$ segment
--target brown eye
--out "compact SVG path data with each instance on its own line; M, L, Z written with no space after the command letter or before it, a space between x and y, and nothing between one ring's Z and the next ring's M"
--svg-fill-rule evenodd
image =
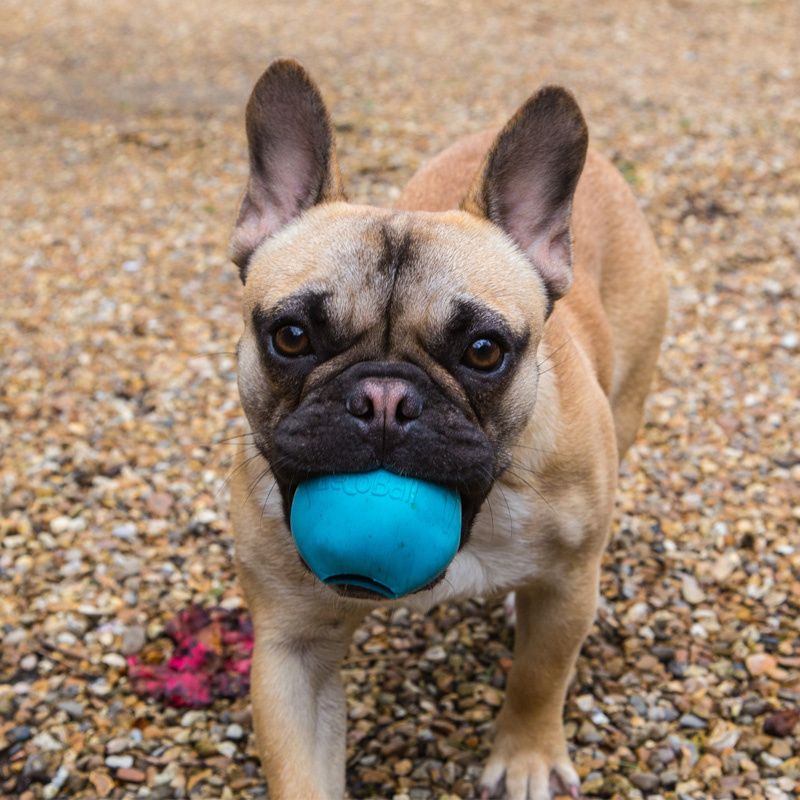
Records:
M499 345L492 340L484 338L475 340L466 351L462 361L467 366L475 370L487 372L497 369L502 364L502 351Z
M297 357L305 355L311 351L310 340L306 332L301 327L294 325L286 325L274 331L273 338L274 347L277 353L285 357Z

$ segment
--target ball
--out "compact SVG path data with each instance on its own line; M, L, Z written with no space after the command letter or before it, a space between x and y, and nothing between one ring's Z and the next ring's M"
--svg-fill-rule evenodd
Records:
M326 584L359 587L389 598L398 598L423 588L443 572L457 552L461 535L461 499L457 491L429 482L402 476L383 470L365 473L324 476L301 483L295 492L290 513L290 525L294 541L303 559L316 576Z

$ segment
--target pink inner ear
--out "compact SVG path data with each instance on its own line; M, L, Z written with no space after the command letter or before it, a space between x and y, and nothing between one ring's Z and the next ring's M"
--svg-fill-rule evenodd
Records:
M268 192L268 197L274 208L273 212L279 221L278 227L285 225L301 211L309 201L310 196L316 192L317 187L312 186L315 163L315 154L309 151L298 142L286 142L270 160L269 167L271 178L271 185Z
M269 188L263 186L259 178L253 176L243 199L231 241L230 252L234 261L251 253L263 242L291 221L302 209L310 193L309 186L312 180L312 168L313 156L305 152L301 146L289 146L279 155L273 155L268 165L270 180Z
M571 203L567 205L566 214L562 208L554 212L545 200L539 187L535 185L530 175L527 180L510 180L506 190L503 205L503 227L521 249L538 269L553 294L558 297L566 293L572 284L572 260L569 224Z

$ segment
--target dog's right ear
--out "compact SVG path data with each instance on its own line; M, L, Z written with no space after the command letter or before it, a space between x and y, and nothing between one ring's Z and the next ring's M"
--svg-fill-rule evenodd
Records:
M305 210L321 202L345 198L335 152L331 123L318 89L301 65L293 59L279 59L272 62L255 85L247 105L246 118L250 171L246 190L240 202L229 248L229 256L239 268L241 280L245 281L251 257L260 244Z

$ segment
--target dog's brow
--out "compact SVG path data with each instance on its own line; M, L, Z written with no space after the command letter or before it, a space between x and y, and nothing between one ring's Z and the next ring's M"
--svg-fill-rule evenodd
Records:
M311 290L307 289L293 294L281 299L268 309L259 309L265 319L274 320L282 317L296 315L314 324L326 324L328 315L327 308L327 301L331 294L329 291Z
M454 338L465 335L470 332L479 333L483 332L496 331L503 334L513 341L519 338L519 335L514 333L505 319L492 309L476 299L459 298L454 301L451 313L443 328L448 336ZM528 338L529 332L526 328L522 338Z

